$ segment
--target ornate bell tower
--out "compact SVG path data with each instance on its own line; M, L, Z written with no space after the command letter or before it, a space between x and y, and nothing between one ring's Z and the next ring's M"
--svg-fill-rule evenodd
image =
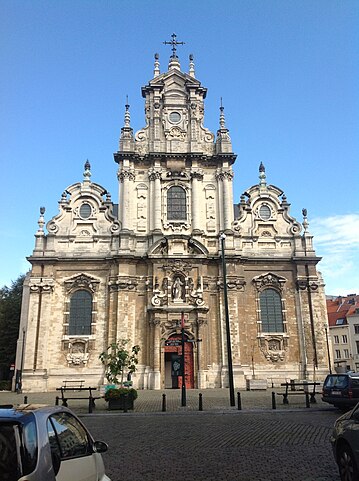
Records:
M204 103L207 91L195 77L194 55L189 56L189 73L182 73L176 47L181 44L173 33L171 41L163 43L171 45L172 51L167 72L160 73L159 55L155 54L153 79L141 89L145 102L145 127L134 134L131 127L129 104L125 108L125 121L121 133L118 152L113 155L119 166L118 173L119 185L120 255L148 256L148 283L152 292L148 304L147 313L155 355L154 370L159 372L162 359L156 359L161 339L176 334L181 311L187 313L188 337L195 339L201 337L200 328L207 322L209 306L203 297L204 285L207 290L211 283L208 279L208 258L218 255L219 246L218 239L220 231L226 231L228 238L227 245L233 246L233 222L232 165L236 158L232 151L231 141L225 124L224 109L221 104L217 137L204 126ZM163 371L160 377L163 381L164 375ZM199 382L196 372L194 378Z

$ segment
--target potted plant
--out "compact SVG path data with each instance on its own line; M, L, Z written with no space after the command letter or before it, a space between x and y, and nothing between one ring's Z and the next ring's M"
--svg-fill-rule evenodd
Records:
M105 351L101 353L99 357L101 361L105 366L105 376L109 382L119 386L111 387L105 391L105 399L109 404L109 409L121 409L125 410L129 409L133 409L134 401L137 397L137 392L132 386L131 376L136 370L138 362L138 354L141 348L135 344L130 350L128 347L129 339L123 339L111 344ZM126 381L124 381L125 372L127 374Z
M134 401L137 397L137 391L133 388L121 387L119 388L111 388L106 390L104 398L108 402L109 410L113 410L117 409L122 410L134 410Z

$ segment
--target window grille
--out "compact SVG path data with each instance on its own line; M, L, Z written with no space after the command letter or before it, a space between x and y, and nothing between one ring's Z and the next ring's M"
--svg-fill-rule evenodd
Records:
M186 199L186 193L184 189L178 186L173 186L168 190L167 197L167 220L187 220Z
M70 302L69 335L91 335L92 310L92 294L85 290L77 290L72 296Z
M283 317L282 311L281 298L278 292L273 289L266 289L260 293L260 305L262 328L262 332L284 332Z

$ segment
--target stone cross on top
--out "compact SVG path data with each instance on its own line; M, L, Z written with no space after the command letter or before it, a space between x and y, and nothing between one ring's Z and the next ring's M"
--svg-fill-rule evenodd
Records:
M185 42L180 42L175 39L177 39L177 35L174 33L171 35L172 39L171 41L164 41L163 43L167 45L172 45L172 54L171 58L177 58L176 51L176 46L185 44Z

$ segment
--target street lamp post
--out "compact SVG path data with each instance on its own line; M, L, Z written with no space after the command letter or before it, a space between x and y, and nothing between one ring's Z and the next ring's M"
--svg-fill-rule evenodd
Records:
M328 332L328 328L329 327L325 326L326 340L327 350L328 356L329 370L330 374L332 374L331 363L330 348L329 343Z
M226 270L225 249L225 240L226 236L223 232L220 237L221 243L222 264L222 268L224 288L224 297L225 313L226 333L227 347L228 369L229 384L230 396L230 406L235 406L234 384L233 377L232 355L231 344L230 328L229 315L228 300L227 287Z
M182 355L182 377L181 398L181 406L184 407L186 406L186 395L185 374L185 342L184 321L184 314L185 313L181 312L181 335Z

